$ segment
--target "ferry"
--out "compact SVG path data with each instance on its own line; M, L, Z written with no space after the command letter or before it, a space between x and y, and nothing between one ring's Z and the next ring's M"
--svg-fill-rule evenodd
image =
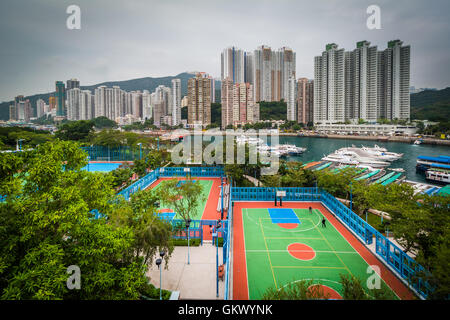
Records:
M450 165L435 165L428 169L425 173L426 179L437 183L444 184L449 184L450 182Z
M435 165L443 165L450 166L450 156L445 156L441 155L437 157L425 156L418 156L417 159L416 166L416 170L424 172Z

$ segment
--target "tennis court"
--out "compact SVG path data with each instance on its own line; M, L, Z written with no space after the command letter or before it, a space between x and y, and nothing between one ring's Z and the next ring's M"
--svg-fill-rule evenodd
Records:
M321 285L324 293L332 299L342 299L342 286L340 282L340 274L353 275L360 278L364 288L367 289L367 280L371 275L374 279L374 270L368 265L375 265L381 277L381 285L391 291L394 299L410 299L414 296L399 279L389 270L360 242L324 207L320 203L292 202L283 203L283 207L276 207L270 202L235 202L234 212L233 277L233 299L260 299L268 287L279 289L291 283L301 280L312 280L315 285ZM321 223L325 217L325 228ZM313 210L309 212L310 205Z

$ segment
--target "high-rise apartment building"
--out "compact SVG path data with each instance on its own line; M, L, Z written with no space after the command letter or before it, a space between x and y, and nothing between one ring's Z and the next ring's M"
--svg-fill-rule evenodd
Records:
M245 52L242 50L233 46L231 47L225 48L221 54L221 79L222 81L227 78L231 79L235 83L240 83L244 82L245 78Z
M67 95L67 119L70 120L81 120L80 115L80 89L78 88L73 88L66 91Z
M366 41L361 41L357 43L357 48L350 52L345 52L345 120L352 119L356 120L361 119L365 121L374 122L377 120L377 79L378 75L377 46L370 46L370 42Z
M74 79L67 80L66 83L66 90L68 90L76 88L80 88L80 81L76 79L72 78Z
M356 122L360 119L369 122L375 122L381 118L390 120L399 119L406 120L410 118L410 97L409 93L410 79L410 46L403 46L401 40L393 40L388 43L388 47L383 51L377 51L377 46L371 46L369 41L361 41L357 43L356 49L350 52L344 52L343 49L337 49L337 44L329 44L321 57L315 57L314 111L314 122L343 122L349 120Z
M172 118L169 123L167 123L168 119L168 116L172 117L173 107L173 99L172 95L173 89L162 85L161 85L156 88L154 93L152 93L151 98L151 103L153 111L154 126L160 127L164 123L169 124L167 125L172 125ZM181 117L181 111L180 114Z
M233 110L234 84L232 78L226 77L228 78L222 79L221 86L221 128L226 130L226 126L233 125Z
M55 109L56 107L56 97L54 96L50 96L49 99L49 107L50 111Z
M337 44L332 43L326 45L326 49L321 55L314 58L315 63L314 66L314 122L345 122L345 82L344 49L339 49Z
M296 55L293 50L287 47L282 47L277 51L273 51L270 47L263 45L254 51L252 58L253 62L252 66L253 72L253 77L252 81L255 93L255 101L274 101L287 100L288 94L288 82L291 77L295 78L296 60Z
M297 85L297 122L299 123L308 124L309 122L313 122L314 94L314 81L306 78L299 78Z
M43 99L38 99L36 102L36 115L38 119L44 115L44 111L45 103Z
M378 53L378 105L377 114L378 118L382 118L390 120L397 119L410 119L410 96L409 92L410 82L410 46L404 46L402 41L398 40L388 41L388 47L383 51Z
M10 120L12 121L29 122L30 120L32 110L31 109L31 104L28 98L25 100L23 95L18 95L20 96L15 97L13 105L10 105Z
M56 87L55 97L56 99L56 116L61 117L67 116L66 115L66 105L65 107L66 93L65 86L64 82L60 81L56 81L55 85Z
M253 64L254 71L253 82L255 94L255 102L264 101L274 101L275 93L275 59L275 55L272 51L270 47L263 45L254 51L254 66Z
M287 101L290 93L289 83L290 79L296 77L296 55L294 51L290 48L286 47L281 47L277 52L277 65L276 72L277 76L276 83L278 87L277 90L278 93L277 100L285 99L283 100Z
M287 110L287 121L297 121L296 107L297 101L296 102L297 89L297 85L296 80L294 76L291 76L288 81L286 96Z
M142 97L142 110L143 112L142 119L147 120L151 119L153 115L152 114L152 108L151 97L152 99L151 93L147 90L143 90Z
M172 82L172 108L171 112L172 118L172 126L178 126L181 122L181 80L179 79L173 79Z
M243 125L259 120L259 110L254 110L260 106L254 103L253 86L249 83L233 83L232 78L227 78L222 81L221 98L222 107L221 112L222 122L221 126L224 130L227 126L231 125L235 127L239 125Z
M211 122L211 80L200 73L198 73L195 77L188 80L188 97L189 101L188 108L188 125L200 124L203 126L208 126Z

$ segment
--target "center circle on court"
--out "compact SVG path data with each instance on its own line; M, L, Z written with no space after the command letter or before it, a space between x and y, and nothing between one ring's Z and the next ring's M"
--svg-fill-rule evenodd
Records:
M297 228L298 224L296 223L278 223L278 226L285 229L293 229Z
M315 295L319 293L319 292L324 294L323 295L329 299L341 300L343 299L342 297L337 291L330 287L325 285L319 284L314 284L316 285L312 285L307 289L310 294Z
M295 258L301 260L305 261L314 259L316 255L316 253L314 249L307 245L302 243L292 243L288 245L287 249L290 255Z

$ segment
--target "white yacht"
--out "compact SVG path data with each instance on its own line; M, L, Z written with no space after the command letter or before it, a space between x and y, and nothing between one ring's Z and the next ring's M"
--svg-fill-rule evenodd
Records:
M344 148L335 152L351 158L352 159L358 161L358 164L370 166L374 168L381 168L386 167L391 163L384 161L382 161L373 157L368 156L363 154L360 152L356 152L352 150L348 150L348 148Z
M336 163L348 165L358 165L359 163L358 161L348 156L346 156L340 153L335 153L331 154L322 158L321 160L326 161L336 162Z

